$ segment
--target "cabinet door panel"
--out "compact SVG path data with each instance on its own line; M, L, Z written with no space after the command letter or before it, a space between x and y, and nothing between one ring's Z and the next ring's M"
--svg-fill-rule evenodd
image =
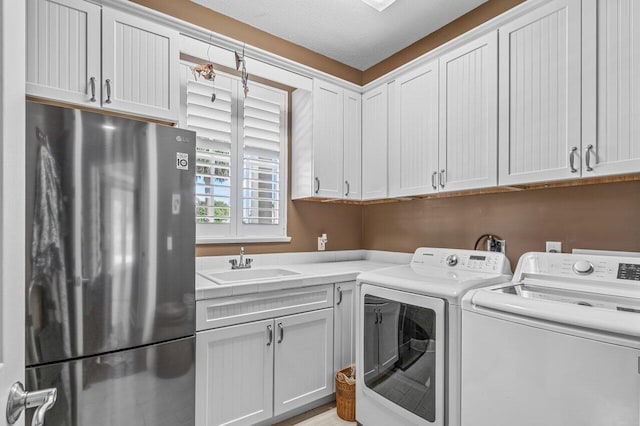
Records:
M336 284L336 305L334 309L334 316L335 320L334 327L334 366L335 370L343 368L355 362L355 283L342 283Z
M393 97L391 97L389 155L389 192L392 197L426 194L438 191L432 174L438 170L438 71L437 60L399 77L395 82Z
M584 41L583 80L583 164L582 175L586 177L640 172L640 85L637 80L640 72L640 6L636 0L596 0L585 3Z
M179 118L179 62L178 33L170 29L112 9L103 8L103 55L102 108L146 116L177 122Z
M47 98L77 104L98 106L100 95L100 22L101 8L95 4L79 0L27 0L27 81L26 90L28 95ZM95 101L92 101L91 78L95 78Z
M200 370L196 372L196 422L199 426L230 425L250 425L271 418L273 413L273 349L275 341L270 342L268 327L273 327L273 319L196 333L196 366Z
M504 185L580 177L581 111L581 0L555 0L500 28L499 57L500 71L499 184ZM570 167L570 152L574 149L574 169Z
M330 198L343 198L343 107L343 89L329 83L314 80L313 107L313 137L315 196Z
M362 105L362 116L362 200L382 199L387 197L387 152L388 130L388 101L387 84L377 88L373 89L363 94Z
M275 319L275 357L274 390L274 415L279 415L333 393L333 308L284 317Z
M497 61L497 31L470 43L440 58L440 131L439 168L444 170L441 191L452 191L497 186L497 162L498 158L497 127L498 68Z
M361 200L361 164L362 160L361 156L362 140L361 136L362 130L362 120L361 95L356 93L344 90L344 186L344 198L352 200Z

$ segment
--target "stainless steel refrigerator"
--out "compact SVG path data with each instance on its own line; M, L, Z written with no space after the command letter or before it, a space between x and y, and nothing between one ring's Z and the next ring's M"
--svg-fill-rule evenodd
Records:
M194 425L195 380L194 365L195 221L194 200L195 136L193 132L155 124L72 109L27 102L27 181L26 388L32 390L55 387L58 391L57 403L46 415L46 426L115 425Z

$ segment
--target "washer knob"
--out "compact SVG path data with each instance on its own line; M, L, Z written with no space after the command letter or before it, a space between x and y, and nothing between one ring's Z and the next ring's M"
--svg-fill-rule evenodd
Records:
M588 261L584 260L581 260L576 262L573 266L573 271L577 274L582 275L586 275L591 274L594 270L594 268L592 264Z
M447 265L452 267L458 264L458 257L455 255L449 255L446 259L446 261Z

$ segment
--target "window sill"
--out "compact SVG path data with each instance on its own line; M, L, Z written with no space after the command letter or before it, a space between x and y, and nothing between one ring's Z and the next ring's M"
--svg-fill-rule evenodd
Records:
M288 236L246 236L244 237L196 237L196 244L223 244L246 243L286 243L290 242L292 238Z

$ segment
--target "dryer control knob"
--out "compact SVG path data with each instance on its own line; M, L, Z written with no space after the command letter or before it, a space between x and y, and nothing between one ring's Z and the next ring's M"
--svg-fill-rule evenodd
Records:
M458 261L458 257L455 255L450 255L446 258L446 262L448 266L453 266L457 265Z
M581 260L576 262L573 266L573 271L577 274L582 275L586 275L590 274L594 271L594 267L593 266L589 261Z

